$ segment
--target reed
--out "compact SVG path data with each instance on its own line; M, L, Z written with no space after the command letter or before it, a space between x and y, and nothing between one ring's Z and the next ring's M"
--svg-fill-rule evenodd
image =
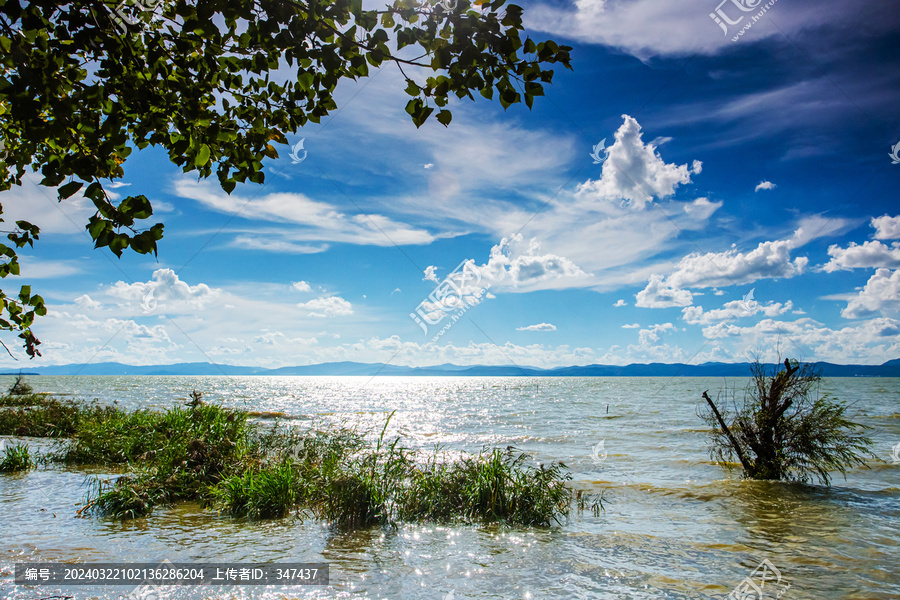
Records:
M52 400L41 404L33 405L17 404L6 404L4 408L0 408L0 435L8 435L58 438L63 437L69 437L74 434L78 427L79 422L87 409L79 405ZM24 396L20 399L28 398Z
M570 477L564 464L535 466L528 464L529 456L509 446L505 451L495 448L452 462L439 461L438 452L426 453L405 448L399 437L389 441L385 436L390 417L373 443L353 428L337 427L324 431L300 431L279 426L277 422L268 428L248 419L249 413L203 403L198 396L185 407L177 406L161 413L147 410L125 411L117 407L51 401L38 406L0 408L0 434L26 427L28 434L70 438L68 443L49 459L67 463L117 466L128 473L118 478L92 479L83 511L127 520L150 514L155 507L181 501L198 501L232 516L262 519L283 517L292 513L307 514L342 528L384 526L406 521L493 523L545 527L562 521L569 513L574 495L566 484Z
M22 444L17 444L13 446L8 446L3 449L2 459L0 459L0 472L4 473L8 473L27 470L34 465L34 461L30 455L28 447Z

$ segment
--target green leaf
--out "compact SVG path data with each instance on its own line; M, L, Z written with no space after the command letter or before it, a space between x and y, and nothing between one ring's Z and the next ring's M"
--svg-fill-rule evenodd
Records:
M58 196L60 200L68 198L75 194L83 186L83 182L73 181L69 183L62 186L58 189Z
M194 159L194 165L198 167L204 166L209 163L210 157L210 149L208 145L202 144Z

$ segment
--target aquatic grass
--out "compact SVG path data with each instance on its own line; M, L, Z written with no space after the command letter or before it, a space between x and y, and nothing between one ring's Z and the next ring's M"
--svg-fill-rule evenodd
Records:
M12 394L0 397L0 407L11 407L34 406L38 406L50 404L58 401L47 395L42 393L30 393L28 394Z
M34 466L34 461L31 456L27 445L19 444L15 444L17 445L5 447L3 451L2 459L0 459L0 472L4 473L8 473L26 470Z
M316 492L309 505L318 516L340 527L347 528L394 524L402 512L401 502L409 485L414 464L414 453L399 444L399 437L386 444L383 438L393 413L387 419L374 449L350 455L337 469L333 469L320 481L315 481L312 487Z
M406 520L493 522L530 526L547 526L560 523L568 513L573 494L566 484L571 478L562 462L535 467L524 465L530 456L508 446L505 451L497 448L483 450L479 455L466 457L455 463L438 463L433 459L414 471L411 485L407 487L401 505L401 516Z
M246 413L212 405L196 404L189 408L175 407L164 413L138 411L97 423L75 436L74 446L66 456L66 460L82 460L88 456L91 463L105 457L108 462L128 462L136 471L136 476L96 485L89 494L86 509L119 518L128 518L148 514L157 505L186 500L197 500L208 503L214 495L211 488L225 479L241 474L260 459L262 452L253 441L256 425L248 421Z
M80 421L87 409L73 403L65 403L54 400L38 406L24 406L0 408L0 435L8 435L57 438L62 437L70 437L76 432Z
M224 507L224 512L236 517L248 517L258 519L282 517L288 514L297 504L298 490L302 483L294 465L288 461L275 466L258 470L249 469L240 475L234 475L222 481L212 490L211 495L215 502Z
M161 412L146 410L126 411L116 406L50 401L42 405L0 408L0 433L69 438L69 443L50 459L73 464L120 465L129 474L113 479L92 478L82 511L130 520L150 514L157 506L183 501L197 501L231 516L264 519L305 512L343 529L394 524L404 521L463 522L547 526L566 518L573 495L565 483L570 479L564 464L537 467L526 465L529 455L513 450L489 449L453 462L438 462L437 456L405 448L400 438L385 439L390 415L374 443L354 429L339 426L323 431L300 431L275 424L267 428L249 419L249 413L201 402L198 395L191 403Z
M115 480L96 478L88 479L89 490L87 495L89 500L77 513L81 515L86 512L93 512L123 520L138 518L150 514L156 505L162 503L166 500L165 491L150 478L122 476Z

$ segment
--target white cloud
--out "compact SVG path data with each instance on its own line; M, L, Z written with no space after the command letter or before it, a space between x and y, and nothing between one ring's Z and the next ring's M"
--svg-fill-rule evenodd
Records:
M524 14L526 29L545 32L559 37L619 48L642 59L663 55L683 56L698 53L711 55L735 46L732 40L753 15L757 15L764 7L763 0L745 0L741 3L749 11L739 10L733 3L726 3L721 9L730 20L739 22L723 31L709 15L717 9L717 3L706 0L683 0L677 3L660 2L656 0L575 0L574 3L552 3L529 5ZM882 10L879 14L872 6L863 16L858 14L864 7L848 5L840 0L820 0L814 4L779 2L770 7L766 15L778 21L778 28L757 23L739 39L744 44L775 35L790 36L828 24L839 26L850 21L854 16L879 29L887 28L893 21Z
M629 304L622 299L619 299L614 305L613 303L613 307L621 307L626 306Z
M423 280L434 281L432 282L438 283L439 281L436 275L437 266L428 266L424 272L424 276Z
M427 163L423 165L424 169L430 169L434 167L434 164L432 163Z
M287 229L240 236L233 242L244 247L281 252L307 253L323 251L321 247L298 245L293 242L320 241L382 246L417 244L428 244L436 239L426 230L414 228L379 214L346 214L336 206L325 202L315 201L300 193L272 193L256 198L245 199L235 193L228 195L207 181L199 182L183 178L175 182L175 191L181 197L195 200L210 209L229 214L235 214L243 218L296 225Z
M602 177L598 180L588 180L577 187L576 196L581 204L592 206L611 204L642 209L656 197L660 199L673 195L678 185L690 183L691 173L700 173L702 164L695 160L692 167L665 163L652 144L643 144L641 127L635 119L628 115L622 115L625 123L615 132L615 143L607 149L608 153L602 167Z
M105 290L108 295L125 300L132 306L136 308L148 302L147 297L151 297L160 312L175 312L190 313L202 308L212 300L220 295L220 290L214 289L203 283L191 286L180 279L178 275L171 269L165 268L155 270L149 282L137 282L128 284L120 280Z
M421 303L420 315L430 324L436 324L451 313L455 312L466 306L474 306L494 296L486 290L491 289L511 293L518 293L546 289L560 289L583 286L589 276L570 260L562 256L542 252L540 243L533 239L525 242L521 233L501 239L500 243L492 247L488 262L479 266L474 259L467 259L445 278L429 298ZM425 270L426 279L435 273L433 266Z
M294 338L290 338L280 331L275 331L262 334L254 337L253 342L255 343L274 346L282 346L287 344L300 345L314 345L318 343L317 337L305 338L298 337Z
M833 272L839 270L850 270L856 268L900 268L900 242L894 242L890 247L879 241L868 241L861 245L851 242L847 248L842 248L834 244L828 248L828 254L832 259L822 267L825 272Z
M886 214L880 217L871 219L871 226L876 229L875 239L883 240L900 239L900 216L891 217Z
M541 244L533 238L526 243L520 233L501 240L491 251L490 260L479 268L483 278L493 285L511 288L527 287L531 289L551 281L555 284L568 278L579 278L586 277L586 273L566 257L548 253L541 253Z
M311 292L311 287L308 282L302 280L297 282L291 283L293 288L300 292Z
M636 296L635 306L646 308L661 308L690 306L693 302L693 295L689 290L677 289L665 284L663 276L656 274L652 274L644 290L640 291Z
M72 276L73 275L84 272L84 262L71 260L45 260L26 255L21 255L18 262L20 263L21 275L30 279L48 279ZM99 255L97 258L103 259ZM43 228L41 232L43 235Z
M853 220L841 218L826 217L819 215L814 215L801 218L790 240L794 248L798 248L816 239L836 235L850 228L855 225Z
M900 270L892 271L886 268L879 268L869 280L863 290L859 292L858 296L850 301L846 308L842 310L841 315L846 318L853 319L868 317L878 314L885 315L897 315L900 311Z
M807 257L798 257L792 261L790 253L796 242L792 240L762 242L754 250L744 253L732 249L724 252L703 254L693 253L681 259L673 273L663 279L659 277L652 278L644 291L648 297L654 297L654 290L664 290L668 296L675 298L678 292L686 292L684 288L695 287L703 288L745 284L768 278L791 278L803 273L808 261ZM689 295L679 296L681 303L672 301L666 306L686 306L690 304Z
M778 360L778 354L787 355L803 360L819 360L842 363L878 364L897 357L900 352L900 321L885 317L879 317L858 323L852 327L832 329L810 318L802 318L795 321L779 321L772 319L765 319L749 327L740 327L730 323L721 323L702 329L706 339L732 340L750 351L760 354L761 360Z
M52 233L56 233L84 235L84 228L90 216L96 212L96 208L90 200L78 193L61 202L57 201L57 189L39 185L40 175L26 172L21 186L13 186L10 190L3 192L3 217L6 222L13 223L17 220L24 220L40 227L42 236Z
M677 328L671 323L655 324L647 328L643 328L638 331L639 343L627 345L627 355L645 362L664 362L669 363L687 360L688 356L682 348L664 343L659 343L663 334L675 332Z
M85 294L75 298L74 303L84 309L91 310L98 310L102 308L102 306L98 301L93 300L89 295Z
M230 244L231 247L285 254L312 254L324 252L329 246L326 244L302 244L283 239L269 239L260 237L257 235L252 236L248 235L237 235Z
M633 323L635 324L626 324L621 326L621 328L626 329L639 329L641 326L637 323Z
M777 188L776 184L766 180L761 182L756 186L754 192L758 192L761 190L771 190Z
M517 331L556 331L557 329L555 325L546 323L542 323L516 328Z
M770 302L764 306L753 300L747 303L738 300L725 303L721 309L715 309L705 312L701 306L689 306L682 309L682 317L685 322L694 325L708 325L714 323L735 320L739 318L754 316L761 313L768 317L780 316L793 308L793 304L790 300L783 304Z
M312 310L308 315L318 317L351 315L353 313L352 304L348 301L338 296L331 296L317 298L304 303L296 304L299 308Z
M575 263L563 256L542 252L540 243L534 239L525 242L521 233L501 239L500 243L491 248L489 261L477 268L482 280L494 287L504 288L508 291L519 289L524 290L568 287L576 287L588 277Z

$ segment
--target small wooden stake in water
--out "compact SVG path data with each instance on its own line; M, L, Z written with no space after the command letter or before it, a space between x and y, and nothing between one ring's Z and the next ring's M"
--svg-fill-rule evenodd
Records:
M608 414L609 410L609 404L607 404L606 409L606 414Z

